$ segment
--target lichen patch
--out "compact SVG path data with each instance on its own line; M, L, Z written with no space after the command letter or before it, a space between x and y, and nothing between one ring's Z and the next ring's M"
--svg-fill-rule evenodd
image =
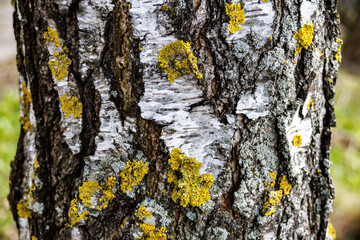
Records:
M66 117L70 117L72 114L74 118L81 118L82 116L82 104L77 97L73 96L69 96L69 98L67 94L64 94L64 95L60 97L61 105L62 105L61 108L64 113L65 113Z
M295 49L295 56L299 54L300 53L302 48L304 48L307 50L311 44L313 39L313 31L314 25L309 23L306 23L304 26L299 29L297 33L294 34L294 37L297 42L297 46Z
M197 79L201 79L203 76L200 72L198 68L197 61L197 57L195 57L191 50L191 46L190 42L185 42L181 40L174 42L167 45L160 51L158 58L160 67L164 72L168 74L167 77L170 82L174 82L175 79L180 77L184 75L193 73Z
M269 190L269 188L274 189L267 194L265 196L262 212L267 217L271 215L276 212L276 206L278 206L283 197L289 194L292 187L287 180L285 175L282 176L279 187L279 190L276 190L275 187L276 174L277 173L273 172L269 174L273 180L272 182L265 182L265 185L267 185L266 189Z
M148 172L148 164L141 161L138 161L132 162L128 160L124 171L120 173L120 176L122 180L121 185L121 189L125 194L127 190L128 191L132 191L133 190L133 186L136 186L144 177Z
M232 34L241 29L240 25L243 25L245 22L245 18L244 11L241 5L242 4L238 4L230 3L232 4L227 3L225 7L226 13L226 15L230 18L228 27L230 31Z
M189 204L194 207L198 207L207 201L210 200L209 191L213 183L213 179L212 175L208 174L200 175L200 170L202 163L195 160L195 158L187 157L179 148L174 148L171 153L170 158L168 161L171 164L168 173L168 182L175 185L171 196L173 201L176 202L179 200L181 206L185 207Z

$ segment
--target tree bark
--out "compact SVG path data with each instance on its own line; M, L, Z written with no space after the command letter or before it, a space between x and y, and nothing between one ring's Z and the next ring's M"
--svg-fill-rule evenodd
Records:
M218 0L139 0L127 2L123 0L17 0L15 4L14 27L17 44L17 61L19 73L22 128L15 159L12 164L9 200L21 239L308 239L334 239L329 222L334 196L329 159L331 128L335 126L333 100L340 55L339 20L336 11L336 0L302 1L275 0L226 2Z

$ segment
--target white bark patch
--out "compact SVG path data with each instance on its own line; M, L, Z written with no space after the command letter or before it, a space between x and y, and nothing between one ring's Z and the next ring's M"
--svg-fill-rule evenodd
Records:
M286 127L286 134L290 151L291 163L290 161L291 166L290 168L292 176L300 176L302 169L307 168L306 161L306 154L311 141L312 135L312 124L310 118L301 119L299 115L299 111L300 107L299 106L289 126ZM295 135L300 135L302 140L301 145L296 147L293 142Z
M114 162L119 162L118 158L114 159L110 156L119 157L123 160L126 161L132 145L132 133L136 132L136 120L131 118L127 118L123 126L117 109L114 103L110 99L110 85L108 80L104 75L101 68L98 74L94 75L95 79L94 83L101 96L100 123L101 121L100 130L95 140L97 148L95 154L84 160L86 163L84 175L86 181L97 179L99 172L102 172Z
M37 156L36 145L35 140L37 131L37 127L35 115L33 108L33 103L30 103L29 114L28 112L29 117L29 121L32 129L25 130L25 135L23 140L25 152L25 158L24 169L28 169L25 172L25 176L22 187L25 194L24 195L28 204L32 211L42 215L43 209L43 204L38 202L34 202L30 201L30 192L34 183L37 186L36 191L42 184L39 179L36 175L34 167ZM23 82L24 82L23 76L19 75L20 90L20 94L23 100L24 96ZM24 111L23 101L22 99L21 104L20 118L24 116ZM27 87L29 92L30 90L29 85Z
M170 83L167 78L156 73L155 71L159 53L162 48L167 45L178 40L173 36L169 35L166 31L157 21L168 21L165 19L158 19L159 10L166 2L162 0L148 1L143 0L141 1L133 1L130 11L133 20L134 36L138 38L143 39L142 43L143 49L140 55L140 60L145 66L143 78L145 86L145 92L139 104L141 111L141 116L146 119L150 119L164 125L162 138L170 151L174 148L180 148L184 153L190 157L195 157L197 161L202 162L201 174L206 173L212 174L215 180L220 172L226 161L226 156L230 148L230 141L233 135L234 131L231 127L220 123L211 106L204 106L196 107L190 110L192 104L199 103L203 98L202 90L198 85L195 77L188 75L175 79L175 83ZM221 152L225 153L223 156Z
M313 22L314 16L313 16L319 8L318 4L314 3L310 1L306 1L306 0L302 2L300 12L301 10L301 26L305 25L307 22L311 23Z
M71 239L74 240L82 240L83 238L81 233L77 227L73 227L75 228L72 228L71 233Z
M244 114L250 119L256 119L260 117L268 115L269 111L268 112L269 96L265 88L265 87L264 83L259 83L256 88L255 93L253 93L249 92L244 95L242 95L238 102L236 110L236 114L240 114L240 113Z
M19 231L19 239L30 239L30 231L29 220L25 218L19 218L19 226L20 224Z
M61 119L61 124L64 138L69 147L72 151L73 155L79 153L81 144L80 139L80 135L82 127L82 118L76 118L72 116L68 117L65 114L62 110L60 105ZM78 88L75 81L73 77L68 75L64 79L60 81L56 80L54 76L52 77L55 84L55 90L58 92L59 98L65 94L69 97L74 96L80 99L79 94L77 90ZM61 52L64 45L64 41L59 38L61 42L61 46L57 47L54 43L50 42L48 43L47 48L49 52L50 56L50 60L56 60L56 57L53 56L53 52ZM55 30L59 34L56 28L56 24L51 21L49 24L49 27ZM59 101L59 102L61 106L61 101Z
M79 12L77 16L79 32L79 39L80 73L82 78L84 78L89 70L95 68L101 56L100 55L104 47L105 42L104 37L104 32L106 23L105 19L108 14L113 10L114 6L111 0L84 0L79 3Z
M59 5L58 6L60 13L64 13L68 12L69 6L71 5L72 1L73 0L54 0L55 3Z
M226 39L230 45L238 40L245 39L248 34L256 35L256 47L261 48L266 42L273 33L273 23L275 15L275 12L272 5L272 1L264 2L256 0L249 0L245 2L243 7L245 18L245 24L241 25L241 29L233 34L228 35Z

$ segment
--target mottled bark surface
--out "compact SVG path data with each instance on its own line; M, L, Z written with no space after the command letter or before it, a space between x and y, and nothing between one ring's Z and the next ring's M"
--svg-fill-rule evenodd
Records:
M257 1L187 0L48 0L24 0L15 2L14 25L18 53L17 60L20 81L22 130L15 159L12 165L10 203L21 239L165 239L332 239L329 229L329 215L332 210L334 191L330 174L331 163L329 159L331 128L335 126L333 100L340 55L339 24L335 0L292 1L284 0Z

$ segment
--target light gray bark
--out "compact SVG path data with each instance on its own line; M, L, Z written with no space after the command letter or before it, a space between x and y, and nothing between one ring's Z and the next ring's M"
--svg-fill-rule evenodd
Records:
M329 156L331 129L335 124L333 100L340 54L339 25L335 0L290 1L286 0L261 1L185 0L139 0L127 2L123 0L28 0L15 2L14 25L18 48L17 56L20 82L22 130L15 159L12 165L10 203L22 239L119 239L154 239L222 239L333 239L328 229L334 194L330 171ZM183 152L182 158L176 160L175 153L178 149ZM243 10L245 22L238 21Z

